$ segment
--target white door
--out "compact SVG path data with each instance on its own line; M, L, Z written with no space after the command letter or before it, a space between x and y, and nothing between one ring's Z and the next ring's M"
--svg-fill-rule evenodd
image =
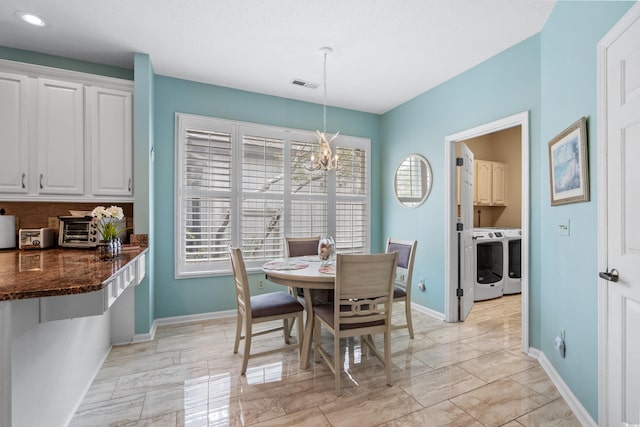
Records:
M462 224L462 230L459 234L459 264L460 278L458 291L462 293L462 296L458 296L459 300L459 310L458 315L459 321L464 321L467 317L473 306L474 302L474 293L472 263L473 251L472 237L473 223L474 177L474 157L473 153L464 143L460 143L460 156L462 159L462 166L459 166L460 174L460 221Z
M606 346L601 353L605 352L604 381L606 389L603 425L614 426L640 425L640 334L638 330L640 319L640 193L637 186L640 181L640 170L637 163L640 158L640 7L635 6L635 19L625 21L630 24L611 43L606 51L606 113L603 118L606 137L604 144L606 163L606 183L600 186L599 198L603 198L602 203L606 229L602 249L606 248L604 262L600 285L604 289L606 309Z

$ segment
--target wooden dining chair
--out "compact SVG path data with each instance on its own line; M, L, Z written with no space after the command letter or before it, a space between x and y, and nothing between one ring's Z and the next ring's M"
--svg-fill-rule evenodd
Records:
M234 348L234 353L238 352L240 340L245 340L244 345L243 358L241 370L243 376L246 372L249 358L265 355L297 347L300 355L302 350L303 324L302 320L303 314L303 306L292 296L285 292L276 292L251 296L249 286L246 269L241 249L229 246L235 286L237 307L237 324ZM251 354L251 345L252 337L279 331L283 330L286 345L281 347ZM253 333L253 325L282 319L283 326ZM290 344L290 336L289 319L298 320L297 337L297 343ZM244 322L244 335L242 326Z
M398 252L397 264L393 298L394 302L404 301L405 305L405 309L406 323L401 325L392 325L392 329L408 328L410 338L414 339L411 310L411 300L412 278L413 267L417 242L416 240L403 240L388 238L386 253Z
M314 333L316 361L322 359L327 363L335 378L335 391L338 396L341 392L341 376L342 366L340 346L340 339L358 336L362 337L361 346L367 346L384 365L388 385L392 386L391 371L391 344L390 340L391 324L391 314L394 278L398 253L392 252L385 254L357 255L338 254L336 260L336 269L334 303L314 306L314 316L315 328ZM322 346L322 326L333 336L333 358ZM384 333L384 352L382 353L374 346L372 335L377 333Z
M314 255L318 255L318 247L320 239L320 236L312 236L308 237L285 237L285 257L294 257Z

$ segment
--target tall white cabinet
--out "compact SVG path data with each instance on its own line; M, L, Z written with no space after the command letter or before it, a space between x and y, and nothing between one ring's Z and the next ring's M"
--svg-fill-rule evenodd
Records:
M3 144L0 159L0 199L11 201L89 201L94 199L106 202L132 202L134 189L132 125L132 104L133 82L125 80L8 61L0 60L0 140Z
M0 139L2 150L0 157L0 193L19 194L27 193L29 174L28 166L27 109L27 76L0 72Z

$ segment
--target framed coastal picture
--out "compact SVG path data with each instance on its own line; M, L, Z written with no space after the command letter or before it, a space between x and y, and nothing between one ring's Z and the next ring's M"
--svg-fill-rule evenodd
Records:
M589 201L589 184L588 161L586 126L586 118L582 117L554 138L548 143L549 161L551 206L571 203Z

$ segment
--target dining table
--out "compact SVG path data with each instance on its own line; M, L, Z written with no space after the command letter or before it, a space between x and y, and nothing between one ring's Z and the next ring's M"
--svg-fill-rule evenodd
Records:
M301 256L303 257L281 258L264 263L262 269L265 274L266 279L274 283L296 289L302 289L306 313L306 319L300 359L300 369L307 369L309 365L309 359L313 335L314 320L313 305L313 290L333 290L335 286L335 264L324 265L318 256Z

